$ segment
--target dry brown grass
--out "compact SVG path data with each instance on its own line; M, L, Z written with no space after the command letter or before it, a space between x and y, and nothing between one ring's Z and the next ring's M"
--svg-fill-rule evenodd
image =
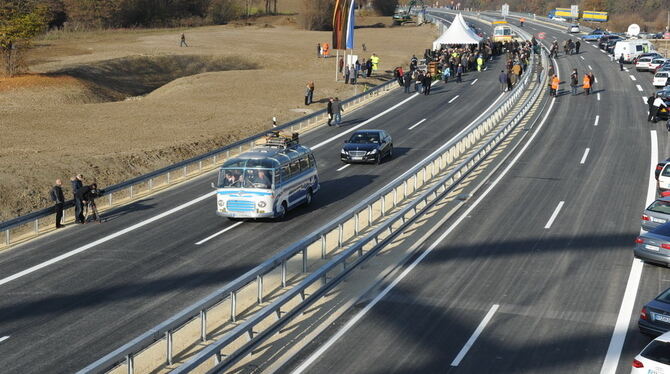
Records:
M316 59L315 43L330 40L330 32L310 32L297 29L288 15L259 19L259 24L248 26L231 25L190 29L185 31L190 48L179 48L180 30L145 30L93 32L42 40L29 56L33 75L0 81L0 221L49 205L48 192L54 178L66 178L81 171L86 177L96 177L102 185L109 185L195 155L267 129L274 115L282 123L303 115L300 111L322 109L327 96L347 97L355 93L353 87L334 82L335 59ZM168 77L173 80L145 96L131 100L108 101L119 92L108 84L70 73L76 68L104 65L115 59L140 59L150 57L170 61L189 56L208 58L238 58L259 67L251 70L208 71L195 75L177 75ZM421 54L434 38L434 30L428 26L419 27L408 26L400 28L369 28L356 30L358 43L366 43L369 52L355 51L365 58L375 51L382 58L381 69L388 70L401 63L406 64L411 53ZM302 105L306 80L314 80L316 84L315 100L323 102L309 107ZM389 18L368 18L365 23L389 22ZM39 75L57 71L67 75L49 76ZM381 78L367 81L371 85L380 82Z

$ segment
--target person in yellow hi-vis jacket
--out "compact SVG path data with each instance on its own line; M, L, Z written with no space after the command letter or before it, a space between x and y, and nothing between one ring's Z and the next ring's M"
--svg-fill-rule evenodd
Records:
M377 55L373 53L371 58L370 59L372 63L372 69L373 71L377 71L379 68L380 59Z

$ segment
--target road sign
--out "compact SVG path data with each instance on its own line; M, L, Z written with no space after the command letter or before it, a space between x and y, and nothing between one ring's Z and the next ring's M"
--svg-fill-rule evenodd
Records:
M541 32L537 34L537 39L545 39L546 34L543 32Z
M505 3L505 4L502 5L502 12L501 12L503 17L505 17L509 15L509 5Z
M579 18L579 9L578 5L571 5L571 17L576 19Z

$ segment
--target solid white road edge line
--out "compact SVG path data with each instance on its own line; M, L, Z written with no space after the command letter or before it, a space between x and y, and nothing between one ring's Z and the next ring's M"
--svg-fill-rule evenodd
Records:
M498 310L499 306L498 304L494 304L490 309L466 343L450 365L450 366L454 367L458 366L473 345L476 340L483 331L486 326L490 321L497 310Z
M599 120L599 115L596 115L595 121L594 122L594 126L598 126Z
M582 158L580 162L580 164L584 164L587 158L590 151L590 148L586 148Z
M195 243L195 245L200 245L224 233L242 224L244 222L242 221L241 221L229 226L222 230L200 241Z
M334 335L323 345L311 355L297 368L293 372L293 374L301 374L310 366L327 350L343 336L370 310L384 297L405 277L453 231L483 200L503 178L517 162L533 141L545 123L554 106L555 98L551 100L550 106L542 120L529 140L498 177L461 216L420 255L394 280L385 288L376 297L351 319Z
M642 87L638 84L636 86L639 91L642 92L643 91Z
M629 75L632 80L635 81L636 81L636 77L632 75Z
M421 120L415 124L408 128L408 130L411 130L419 125L425 121L427 120L425 118Z
M550 229L554 221L557 217L561 209L565 202L564 201L560 201L552 214L549 220L544 227L546 229Z
M337 171L341 171L350 166L352 164L345 164L345 165L335 170Z
M213 191L204 195L143 221L133 225L85 245L71 251L65 253L49 260L7 277L0 279L0 286L51 265L83 252L89 249L147 225L167 216L191 206L215 195L217 191Z
M613 334L600 372L602 374L615 374L618 365L625 340L634 305L643 269L643 262L638 259L634 259L632 263L631 269L620 308L614 328ZM655 192L656 184L653 165L654 166L658 160L658 149L657 134L655 130L651 130L651 163L648 188L645 207L655 200L656 190Z
M4 337L0 337L0 343L1 343L6 340L10 338L10 336L2 336Z
M475 84L478 80L478 78L476 79L470 84L471 86Z
M456 95L456 96L452 98L452 99L447 102L450 103L451 103L459 97L459 95Z

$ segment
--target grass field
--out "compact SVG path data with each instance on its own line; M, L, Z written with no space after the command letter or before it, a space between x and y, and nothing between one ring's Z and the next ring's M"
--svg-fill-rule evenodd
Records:
M0 208L0 221L50 205L47 194L56 177L66 179L80 171L87 178L97 178L100 185L110 185L226 144L269 128L273 115L282 123L323 107L328 96L347 97L363 89L334 82L335 59L316 59L316 43L331 40L330 32L311 32L298 29L295 15L258 18L255 24L247 26L236 24L185 29L99 31L48 35L37 42L36 47L28 56L31 75L9 79L0 77ZM361 57L369 57L373 52L381 57L381 68L388 71L400 64L407 65L409 56L422 54L436 36L432 26L356 29L357 44L366 43L368 51L354 50ZM318 103L307 107L303 105L305 85L308 80L316 81L315 99ZM293 13L301 2L280 2L280 12ZM359 24L390 23L388 18L371 17L359 20ZM190 47L179 48L179 37L184 32ZM372 86L386 79L388 73L365 82ZM69 182L65 191L69 198Z

